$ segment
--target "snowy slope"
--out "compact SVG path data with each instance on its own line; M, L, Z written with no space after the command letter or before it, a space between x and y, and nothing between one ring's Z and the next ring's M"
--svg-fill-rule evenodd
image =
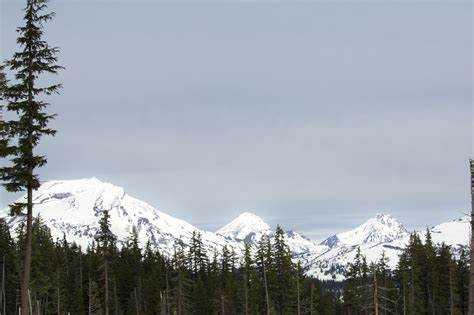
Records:
M88 179L61 181L53 181L43 184L39 190L34 193L35 215L39 214L50 228L53 238L62 238L64 232L70 242L75 242L85 248L93 241L98 229L98 224L102 211L109 210L112 232L116 235L119 242L124 242L131 234L133 230L137 231L140 242L143 246L149 240L153 246L166 254L172 254L176 243L179 239L186 243L191 239L194 230L202 234L203 241L209 250L221 247L229 242L222 237L211 232L203 231L184 221L172 217L158 210L146 203L128 196L122 188L92 178ZM8 217L9 223L13 229L18 225L21 219ZM4 209L0 216L6 215L8 209Z
M470 225L470 216L464 216L462 218L448 222L437 225L430 229L432 239L434 243L439 243L443 242L451 246L460 246L469 244L470 239L469 235ZM422 235L427 234L423 231Z
M353 230L334 235L322 242L321 245L325 245L327 250L323 252L308 253L305 257L305 265L308 273L323 279L327 279L344 280L344 271L353 260L359 247L362 254L366 257L368 262L377 261L383 254L389 259L388 264L391 268L395 268L398 262L398 258L402 251L408 243L410 235L400 222L389 215L384 215L380 214ZM451 246L455 249L469 244L469 218L465 217L460 219L434 226L429 229L434 243L439 244L444 243ZM426 231L417 231L423 241L426 235Z
M335 235L324 241L323 243L331 247L342 244L347 246L351 246L363 244L374 244L385 243L408 235L408 233L401 223L390 215L382 214L377 214L377 216L370 219L355 229Z
M241 253L245 242L249 242L255 248L256 243L264 236L272 237L274 232L264 220L246 211L214 233L201 230L190 224L160 211L148 204L127 195L123 188L92 178L77 180L53 181L45 183L34 195L35 215L39 214L51 230L53 238L62 238L64 233L70 242L75 242L85 248L94 241L102 211L106 210L110 212L112 231L117 237L119 244L127 240L133 230L137 231L140 242L143 246L148 242L165 255L172 255L177 242L189 243L194 231L201 233L204 245L211 256L216 251L220 251L224 245L234 248L237 254ZM343 280L344 271L353 260L358 247L369 261L375 261L384 253L389 259L389 265L394 268L398 261L398 256L409 240L409 234L400 222L390 215L380 214L352 230L330 236L321 243L315 242L294 231L287 231L285 237L295 261L300 261L308 274L324 279ZM441 224L431 228L432 239L436 243L444 242L455 247L466 246L469 242L469 218L465 217L458 220ZM13 232L22 218L8 216L8 209L2 209L0 213L0 217L5 217ZM419 233L424 239L425 230Z
M238 241L244 241L249 242L255 244L264 236L270 236L272 233L270 226L259 217L253 214L248 212L244 212L236 218L226 225L217 231L216 230L216 234L225 237L226 239Z

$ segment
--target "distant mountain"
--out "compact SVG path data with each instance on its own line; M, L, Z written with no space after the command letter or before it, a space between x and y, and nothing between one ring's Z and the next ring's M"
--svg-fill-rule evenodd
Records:
M173 217L160 211L148 204L127 195L123 188L93 178L77 180L53 181L45 183L34 193L35 215L39 214L46 224L50 227L53 238L62 239L64 234L70 242L75 242L85 248L93 242L97 234L101 214L105 209L110 212L112 231L117 237L119 244L124 243L135 229L143 246L148 242L165 255L172 255L178 242L189 243L194 231L201 233L203 242L210 255L220 251L224 245L234 248L237 254L241 254L245 243L250 243L254 249L256 244L264 235L272 237L274 232L264 220L246 211L214 233L202 230L182 220ZM308 274L324 279L343 280L346 267L353 259L358 247L369 261L378 259L384 253L390 260L390 265L395 268L400 252L408 242L409 234L400 222L390 215L380 214L352 230L333 235L320 243L311 240L295 231L287 231L285 236L294 259L300 261ZM435 243L444 242L455 247L466 246L469 242L469 217L441 224L430 229ZM10 217L7 209L2 209L0 213L7 221L13 232L24 218L18 217ZM426 232L420 231L421 236Z
M332 248L339 245L354 246L365 244L377 244L389 242L399 238L405 237L409 234L402 224L396 219L389 215L383 214L377 214L376 217L370 219L366 222L355 229L332 236L322 242L324 244Z
M248 212L244 212L236 218L226 225L217 231L216 234L224 237L229 240L238 241L246 241L252 243L256 243L265 235L271 235L272 233L270 226L259 217L255 215Z
M140 242L144 246L148 241L166 255L172 255L176 244L180 240L186 243L190 240L194 231L199 231L208 250L212 251L216 248L220 248L229 242L223 237L207 231L202 231L188 223L170 216L158 210L146 203L131 197L125 193L123 188L92 178L88 179L61 181L51 181L44 184L34 193L35 215L39 214L50 228L53 237L62 239L64 233L69 241L75 242L85 248L93 241L98 230L101 213L105 210L109 211L112 231L117 237L119 243L126 241L134 229L137 231ZM11 227L15 229L22 219L21 217L9 217L8 220ZM7 209L2 211L4 217L7 212Z
M344 272L349 263L353 261L359 247L362 254L366 256L368 261L375 261L380 258L383 253L389 260L388 264L391 268L395 268L398 262L399 255L408 243L410 235L400 222L396 219L389 215L380 214L352 230L334 235L328 238L321 243L322 247L319 251L308 252L301 256L308 274L324 279L344 280ZM434 243L439 244L444 243L453 247L456 251L461 247L467 247L469 243L469 217L464 218L434 226L429 229ZM423 240L425 239L426 231L417 231Z

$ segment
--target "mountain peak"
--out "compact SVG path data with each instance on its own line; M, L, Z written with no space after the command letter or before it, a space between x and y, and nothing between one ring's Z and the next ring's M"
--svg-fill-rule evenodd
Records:
M271 234L271 230L269 225L258 216L249 212L243 212L229 223L217 231L216 233L223 236L227 238L250 241L257 241L262 235L266 235Z
M365 244L377 244L389 242L407 235L408 233L400 221L388 214L379 213L374 217L352 230L331 236L322 243L330 247L340 244L351 246Z
M399 221L392 216L393 215L381 213L377 213L375 217L371 219L374 219L378 221L383 223L387 223L391 221Z

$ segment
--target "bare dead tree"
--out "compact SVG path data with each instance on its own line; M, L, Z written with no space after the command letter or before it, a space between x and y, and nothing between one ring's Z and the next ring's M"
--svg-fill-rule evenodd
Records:
M470 159L470 163L471 185L471 223L470 221L471 227L470 252L470 264L469 287L469 299L468 314L474 314L474 160Z

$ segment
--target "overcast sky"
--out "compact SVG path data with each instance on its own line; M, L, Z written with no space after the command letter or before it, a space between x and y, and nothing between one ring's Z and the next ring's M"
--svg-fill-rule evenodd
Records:
M66 68L56 79L65 85L60 95L53 98L50 110L60 114L53 125L59 130L56 138L44 140L38 149L48 157L49 163L40 173L43 180L95 177L124 187L130 195L148 202L161 210L205 229L214 230L243 211L253 212L274 226L278 223L287 229L294 229L316 239L357 225L380 212L393 214L411 229L435 224L458 217L470 210L468 159L472 154L473 137L472 130L472 24L473 10L471 1L312 1L223 1L53 1L49 6L58 16L45 26L48 42L61 48L60 61ZM15 50L15 28L21 24L23 1L1 0L1 59L9 58ZM0 204L4 206L14 198L2 190Z

